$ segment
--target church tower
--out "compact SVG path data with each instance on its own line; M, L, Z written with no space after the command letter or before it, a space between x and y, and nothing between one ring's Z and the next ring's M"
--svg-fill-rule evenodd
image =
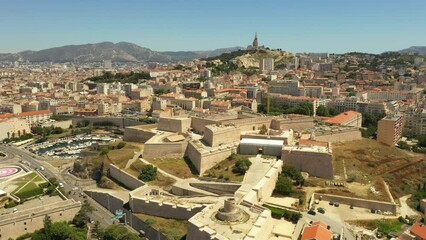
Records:
M258 42L257 31L255 34L255 37L253 41L252 47L255 49L259 48L258 47Z

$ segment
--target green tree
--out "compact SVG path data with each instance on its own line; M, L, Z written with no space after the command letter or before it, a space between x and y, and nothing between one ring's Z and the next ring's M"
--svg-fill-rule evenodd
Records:
M157 175L157 168L152 165L145 165L141 167L141 171L139 177L139 179L145 182L147 182L155 180Z
M108 156L109 151L109 147L107 146L103 146L105 147L101 147L100 150L100 155L104 156Z
M119 144L118 142L117 149L120 149L126 146L126 142L120 142Z
M319 106L318 107L316 113L319 116L330 116L330 114L328 108L324 107L326 106L321 105Z
M418 145L421 147L426 147L426 133L425 135L421 135L416 138L418 141Z
M276 182L275 191L276 192L285 196L289 196L292 192L293 194L293 189L291 180L286 176L283 174L281 174Z
M81 228L86 228L86 227L88 220L88 214L92 212L94 208L89 204L87 200L85 200L82 205L80 210L79 211L75 216L72 221L72 222L76 227Z
M246 173L252 164L252 162L247 159L239 159L241 160L237 160L235 165L233 166L232 171L232 172L237 173L242 175Z
M296 185L302 185L304 184L304 180L303 176L302 176L300 171L295 168L294 166L285 164L283 167L282 172L282 174L294 180Z
M131 232L124 226L122 225L110 225L106 230L103 237L103 240L140 240L139 236L138 235Z

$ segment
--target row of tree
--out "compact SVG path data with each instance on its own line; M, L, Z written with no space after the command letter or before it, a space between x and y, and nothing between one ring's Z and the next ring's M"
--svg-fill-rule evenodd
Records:
M124 73L118 73L114 74L110 72L106 72L101 76L96 76L85 79L91 81L98 83L111 83L115 82L126 83L132 83L136 84L140 82L142 80L147 80L152 78L148 72L140 72L136 73L132 71L132 72L126 74Z

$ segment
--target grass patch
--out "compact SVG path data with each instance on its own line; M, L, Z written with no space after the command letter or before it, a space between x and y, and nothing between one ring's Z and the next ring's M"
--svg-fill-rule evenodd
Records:
M187 233L187 224L188 222L184 220L179 220L163 218L139 213L140 214L135 214L136 216L152 227L158 230L162 233L169 239L173 240L177 240L184 239L184 237Z
M169 177L164 176L161 172L157 171L156 180L148 182L146 183L149 185L151 185L163 187L172 185L175 181L175 180ZM129 169L125 169L125 171L137 178L138 178L141 171L141 168L146 165L146 164L139 160L138 160L132 164Z
M256 157L253 155L248 155L232 154L231 156L221 162L217 163L214 167L207 171L206 171L205 175L208 177L216 178L225 180L226 181L238 182L242 182L244 178L244 174L234 173L232 170L233 166L235 165L237 161L242 160L247 160L252 157Z
M382 232L387 235L391 232L400 232L404 223L401 222L397 219L380 219L376 220L372 220L354 221L350 221L354 224L365 228L371 230L378 228L379 231Z
M192 164L188 158L169 158L167 159L156 159L148 160L148 161L164 171L180 178L189 178L196 177L196 171Z
M280 219L283 217L285 220L290 221L294 223L297 223L302 216L301 213L297 212L291 211L284 209L264 204L263 207L267 208L272 211L271 212L272 217L279 219Z
M44 183L46 183L37 173L33 172L30 173L13 181L13 184L17 186L17 187L12 193L19 197L19 198L23 200L41 195L43 194L43 188L39 187L39 184Z
M120 168L124 168L129 160L133 158L135 154L135 152L139 152L141 148L130 143L126 143L126 145L121 149L114 149L109 151L108 156L112 163ZM119 143L116 143L112 146L115 146Z

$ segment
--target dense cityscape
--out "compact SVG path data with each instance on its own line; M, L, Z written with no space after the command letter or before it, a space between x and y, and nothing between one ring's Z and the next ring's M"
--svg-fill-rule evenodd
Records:
M96 239L109 240L164 239L211 240L239 239L250 240L336 240L381 239L426 240L426 47L415 47L376 54L359 52L338 53L316 52L295 52L269 47L260 34L253 32L252 38L246 40L246 47L223 48L209 51L158 52L127 42L106 42L58 47L34 51L0 54L0 239L66 240Z

